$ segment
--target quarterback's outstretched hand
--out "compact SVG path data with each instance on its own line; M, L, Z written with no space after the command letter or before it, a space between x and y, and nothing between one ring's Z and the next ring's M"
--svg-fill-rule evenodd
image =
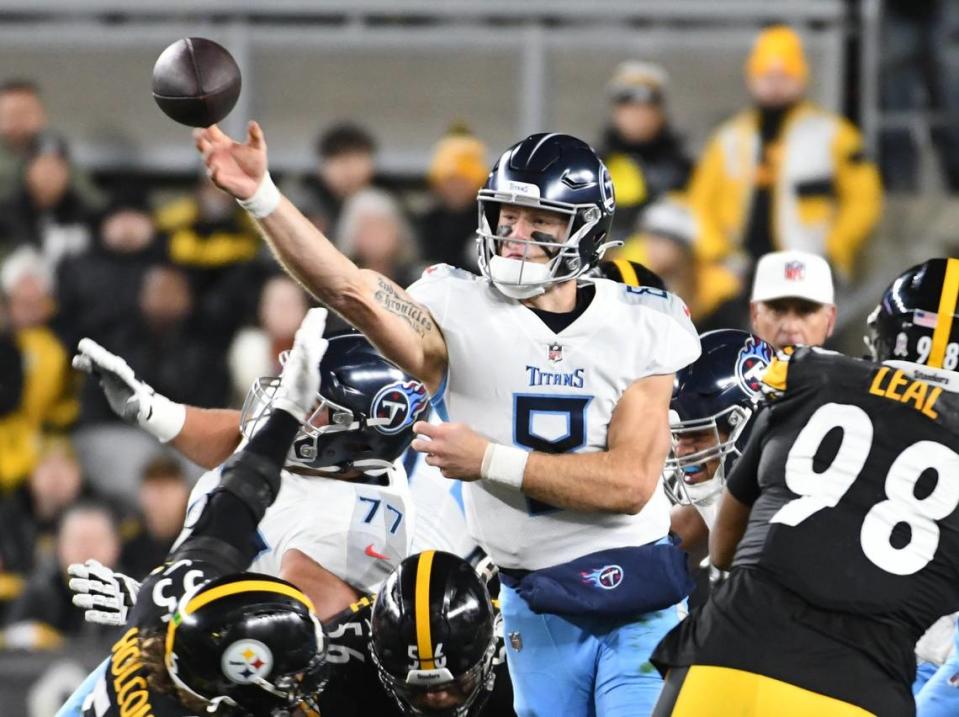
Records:
M466 481L480 480L484 457L489 441L464 424L458 423L444 423L437 425L424 421L417 421L412 428L418 437L411 442L412 449L426 454L425 461L429 465L439 467L442 475L447 478L454 478Z
M253 196L267 172L267 149L264 135L258 123L252 121L248 123L247 139L245 143L239 143L227 135L215 124L207 128L194 130L195 145L202 155L209 176L216 186L241 200L246 200Z
M121 626L126 624L128 612L135 605L140 583L119 572L115 572L95 560L91 559L82 564L76 563L67 567L70 576L69 587L75 594L72 599L74 605L84 610L85 621L99 624Z
M73 357L72 364L74 368L97 377L112 410L126 422L138 425L157 437L161 442L168 442L180 432L184 424L186 412L183 405L170 400L137 378L133 370L124 359L110 352L91 339L85 337L79 341L77 354Z
M273 402L274 407L284 410L303 422L316 406L320 385L320 376L319 365L329 343L323 336L327 314L327 309L315 308L308 311L295 335L293 347L286 359Z

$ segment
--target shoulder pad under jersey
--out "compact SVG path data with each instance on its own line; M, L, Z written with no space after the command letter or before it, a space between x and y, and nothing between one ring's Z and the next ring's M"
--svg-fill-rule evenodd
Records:
M464 269L443 263L438 263L425 268L419 280L450 277L459 279L476 281L482 278Z

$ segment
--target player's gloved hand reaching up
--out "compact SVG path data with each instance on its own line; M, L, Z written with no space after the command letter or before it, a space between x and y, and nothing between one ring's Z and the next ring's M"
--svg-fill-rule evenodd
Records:
M273 402L273 406L286 411L302 422L312 413L317 402L320 386L320 376L319 365L328 347L328 342L323 336L328 310L321 308L315 308L308 311L295 335L293 348L287 356Z
M86 621L97 624L122 626L126 624L128 612L135 604L140 586L139 582L119 572L115 572L95 560L91 559L82 564L76 562L68 567L68 573L72 576L68 584L73 593L72 603L83 610Z
M168 442L180 432L184 424L186 412L184 405L172 401L156 391L146 383L137 378L133 370L124 359L110 352L91 339L85 337L79 341L77 354L73 357L72 364L74 368L97 377L112 410L126 422L140 426L155 436L162 442Z

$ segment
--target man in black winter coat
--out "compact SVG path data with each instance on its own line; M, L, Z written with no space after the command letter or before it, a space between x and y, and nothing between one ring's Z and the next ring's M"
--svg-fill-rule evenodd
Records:
M683 190L689 178L692 166L680 140L671 128L666 111L666 95L667 75L659 66L649 63L629 61L619 65L607 88L611 104L610 120L601 143L601 153L611 175L616 191L617 210L613 226L613 237L623 239L634 231L639 214L646 205L668 192Z

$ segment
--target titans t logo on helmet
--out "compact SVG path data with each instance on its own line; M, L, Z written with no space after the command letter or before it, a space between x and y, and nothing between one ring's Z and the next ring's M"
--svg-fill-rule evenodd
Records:
M371 417L389 420L388 424L376 426L376 430L386 434L394 434L416 421L427 406L428 398L425 387L417 381L398 381L382 388L375 396L371 408Z
M770 363L772 358L769 345L764 342L757 343L750 336L745 342L739 352L736 364L736 377L743 389L750 393L758 395L761 391L761 376Z

